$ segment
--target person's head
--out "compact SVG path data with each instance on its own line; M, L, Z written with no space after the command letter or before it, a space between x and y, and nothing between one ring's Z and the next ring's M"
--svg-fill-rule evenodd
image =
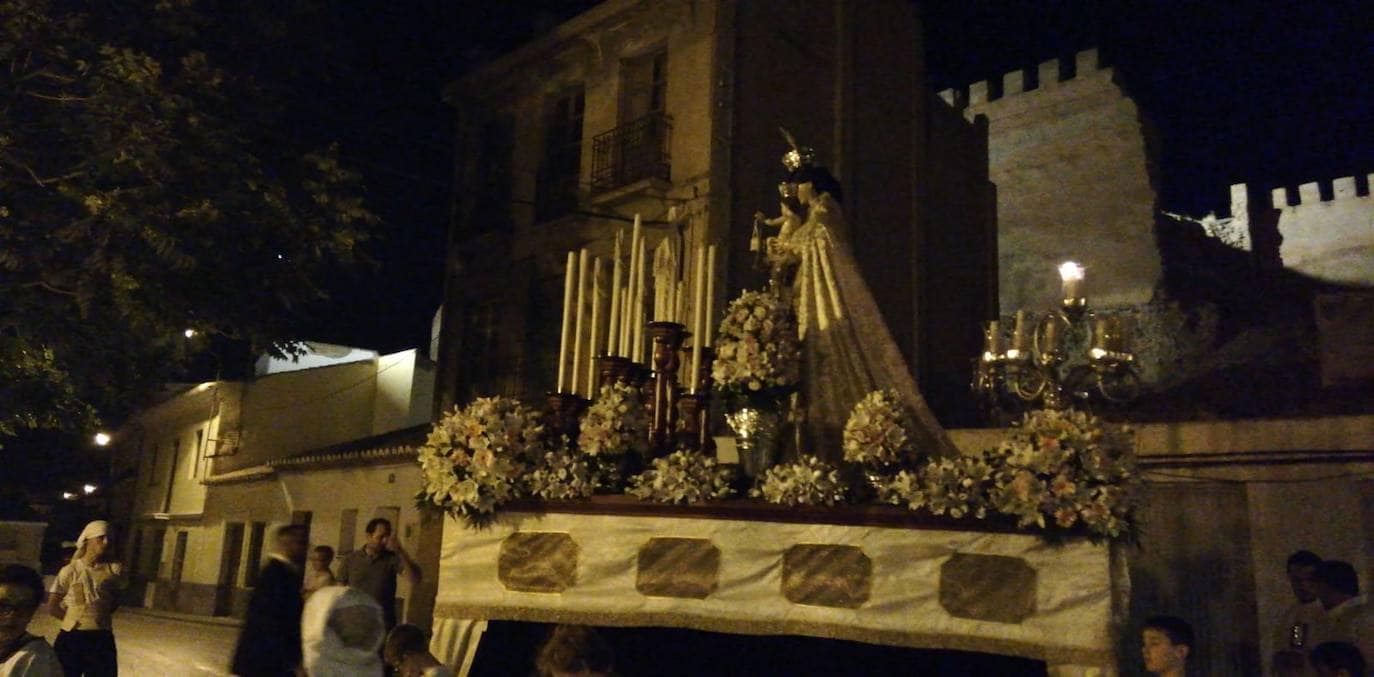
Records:
M1290 555L1286 564L1286 573L1293 593L1299 602L1306 604L1315 600L1314 577L1316 568L1322 561L1318 555L1306 550L1299 550Z
M611 674L614 666L613 654L608 644L591 627L559 625L555 627L538 651L536 658L536 669L541 677L599 677Z
M1347 642L1326 642L1314 647L1308 657L1319 677L1363 677L1366 673L1366 661L1357 647Z
M33 569L19 564L10 564L0 567L0 637L19 635L25 630L44 597L44 587L42 577Z
M335 555L333 548L327 545L318 545L311 549L309 557L309 561L314 570L321 571L328 569Z
M108 522L101 520L96 520L89 523L84 527L77 540L77 548L73 559L82 559L99 561L104 559L109 551L110 530Z
M1358 577L1352 565L1347 562L1334 560L1327 560L1319 563L1314 572L1314 591L1324 608L1330 609L1359 594Z
M838 203L843 202L843 193L841 183L824 167L813 165L804 166L789 174L787 181L797 184L797 197L804 204L808 204L822 193L827 193Z
M367 543L375 548L383 547L385 543L392 534L392 526L389 520L380 516L369 521L366 526Z
M1156 674L1182 674L1195 640L1192 628L1185 620L1171 616L1154 616L1146 620L1142 630L1142 653L1146 671Z
M293 524L279 527L275 534L277 549L279 553L293 562L300 563L306 559L308 544L308 529L303 525Z
M385 641L383 651L384 659L388 664L399 668L402 662L409 656L416 654L428 654L428 644L424 632L419 627L408 624L401 624L392 629Z

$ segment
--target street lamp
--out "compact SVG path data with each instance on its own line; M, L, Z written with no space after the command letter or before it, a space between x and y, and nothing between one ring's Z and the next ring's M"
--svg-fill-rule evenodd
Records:
M61 494L62 499L70 501L76 499L76 494L72 492L68 491L63 491Z
M108 433L102 431L95 434L93 439L95 444L102 447L107 446L110 442L112 438Z
M83 485L82 490L85 495L90 495L96 492L98 488L96 485L90 484L88 483Z
M190 339L195 337L197 333L194 329L188 328L184 330L183 334L185 338Z

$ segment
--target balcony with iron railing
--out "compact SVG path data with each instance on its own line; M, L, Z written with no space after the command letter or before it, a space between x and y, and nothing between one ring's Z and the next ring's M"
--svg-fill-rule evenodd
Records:
M671 172L669 146L672 122L671 116L661 112L655 112L598 135L593 140L593 162L590 191L595 195L609 192L646 180L669 181Z

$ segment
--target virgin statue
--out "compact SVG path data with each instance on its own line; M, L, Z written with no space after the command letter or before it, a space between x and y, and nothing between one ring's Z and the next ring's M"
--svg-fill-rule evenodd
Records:
M843 428L854 405L871 391L885 389L895 392L911 418L909 433L918 453L949 457L959 453L926 404L909 369L880 312L853 255L841 203L843 197L840 183L823 167L815 165L811 149L794 147L782 158L789 175L780 187L783 198L783 216L762 223L787 225L780 234L767 240L766 253L772 286L795 307L803 353L801 411L802 449L835 464L843 460L841 439Z

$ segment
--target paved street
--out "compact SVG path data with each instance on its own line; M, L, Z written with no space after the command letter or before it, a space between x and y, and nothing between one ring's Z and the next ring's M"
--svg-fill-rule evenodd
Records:
M238 634L236 626L159 617L122 609L114 617L114 627L118 651L120 674L125 677L198 677L208 675L228 675L228 662ZM58 622L42 613L29 628L32 633L45 635L51 643L58 631Z

